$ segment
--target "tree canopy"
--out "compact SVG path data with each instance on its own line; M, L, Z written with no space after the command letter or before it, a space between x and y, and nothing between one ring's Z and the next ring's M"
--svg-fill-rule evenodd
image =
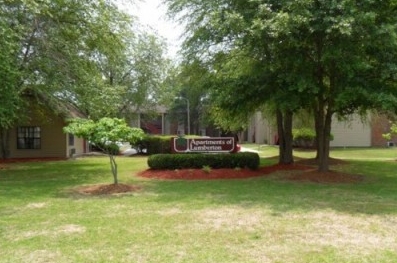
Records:
M22 0L14 1L0 0L0 130L1 148L3 152L7 151L7 132L16 122L28 117L29 113L25 110L26 106L25 94L36 97L36 103L50 104L55 112L62 108L56 106L65 102L75 105L91 119L97 120L103 117L127 117L142 108L149 108L157 103L162 92L162 83L170 62L165 56L166 47L163 40L153 33L142 30L141 25L134 17L118 9L113 1L103 0L72 1L66 0L43 1L39 0ZM39 100L45 98L44 102Z
M210 67L222 80L214 93L221 99L222 108L233 113L237 109L241 111L252 111L264 105L274 105L280 118L278 124L280 134L289 137L292 126L292 114L302 108L310 110L314 115L320 172L328 170L329 145L332 118L335 114L344 115L376 108L396 110L397 36L397 3L393 1L385 1L373 0L361 2L350 0L290 0L286 1L262 0L245 1L231 0L204 1L167 0L170 14L177 15L187 23L184 46L187 59L198 59L209 62Z
M121 11L110 1L103 0L73 1L66 0L46 1L32 0L9 1L1 0L0 5L0 14L2 18L0 22L0 62L2 90L0 113L0 124L2 128L9 127L20 111L19 99L26 90L38 92L56 100L66 100L78 106L94 119L103 116L115 116L128 113L132 104L141 106L148 101L152 101L160 87L168 61L164 56L165 48L164 41L149 32L142 31L138 22L131 16Z

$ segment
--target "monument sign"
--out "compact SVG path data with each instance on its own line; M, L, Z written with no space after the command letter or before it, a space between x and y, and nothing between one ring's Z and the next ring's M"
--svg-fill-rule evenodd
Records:
M219 137L199 138L195 138L173 137L171 143L172 141L172 151L175 153L186 153L190 152L199 153L226 153L235 152L237 148L236 143L233 137Z

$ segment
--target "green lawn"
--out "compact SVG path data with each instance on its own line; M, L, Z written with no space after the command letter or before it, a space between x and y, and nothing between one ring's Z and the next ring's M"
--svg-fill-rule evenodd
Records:
M142 187L141 191L130 194L111 196L89 196L76 193L74 189L81 185L112 182L108 158L94 157L58 162L11 164L9 168L0 170L0 262L185 262L295 262L299 263L316 262L397 262L397 185L396 162L392 160L397 153L397 149L338 149L332 151L331 156L350 160L349 164L332 168L346 172L365 175L364 181L358 184L321 184L289 182L277 179L277 176L239 180L181 181L164 181L144 179L135 176L136 172L147 168L145 157L121 157L117 159L119 166L121 183L135 184ZM278 153L275 147L261 147L262 163L271 163L266 158ZM309 157L315 153L309 151L296 151L295 156Z
M332 148L331 151L330 156L334 158L346 159L355 160L397 160L397 148L393 147L387 148L345 148L341 147L339 148ZM261 157L269 157L278 155L278 146L269 145L247 144L242 144L243 147L252 150L257 151ZM302 158L315 158L315 150L301 149L294 149L294 156Z

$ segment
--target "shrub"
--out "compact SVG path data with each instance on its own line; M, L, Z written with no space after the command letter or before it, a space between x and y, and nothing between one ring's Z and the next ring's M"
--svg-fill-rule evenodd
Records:
M172 138L177 137L176 135L145 135L140 141L134 145L138 150L138 152L143 153L143 150L146 149L146 154L150 155L157 154L169 154L172 152L171 148L171 144ZM184 138L200 138L200 136L193 135L189 135Z
M298 129L294 129L292 130L293 138L293 146L297 147L308 148L314 148L316 145L316 134L314 130L309 128L302 128ZM333 140L333 136L331 133L330 138L330 140Z
M131 147L136 149L138 153L142 154L148 148L149 136L147 135L145 135L133 145L130 142Z
M202 167L202 170L206 173L210 173L211 171L211 167L207 165L206 165Z
M91 150L101 151L102 152L107 154L118 155L120 152L120 147L115 143L110 143L106 144L91 144Z
M292 130L293 138L293 144L296 148L297 147L311 148L315 146L315 143L316 135L314 130L307 128L302 128L300 129L294 129Z
M164 153L162 154L171 153L171 140L172 136L149 136L147 151L147 154L151 154L149 155L155 154L157 154Z
M171 153L171 138L175 136L170 136L150 135L146 135L134 146L137 147L139 152L142 153L145 148L148 155L166 153Z
M245 152L244 153L226 154L199 154L195 153L175 154L159 154L151 155L148 159L148 164L151 169L167 169L171 170L178 169L186 169L191 168L200 169L207 166L213 169L224 168L243 168L256 169L259 167L259 163L260 159L258 153Z

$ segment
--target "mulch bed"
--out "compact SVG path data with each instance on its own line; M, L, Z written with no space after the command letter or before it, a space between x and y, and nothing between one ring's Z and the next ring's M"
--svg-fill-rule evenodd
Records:
M272 173L276 171L285 170L308 170L313 168L305 165L294 164L290 165L281 165L277 164L272 166L262 167L256 170L244 169L227 169L223 168L219 169L210 169L208 172L203 169L188 169L166 170L158 170L148 169L137 174L139 176L147 178L164 179L192 180L203 180L226 179L238 179L256 177L266 175Z
M191 169L169 170L155 170L149 169L138 173L138 176L147 178L173 180L171 179L182 180L202 180L225 179L239 179L256 177L261 176L267 176L278 171L301 171L296 173L292 173L285 175L279 179L294 181L307 181L317 183L357 183L363 181L363 176L347 174L334 171L320 172L315 168L316 162L314 159L303 159L294 164L286 165L282 165L278 164L270 166L262 167L256 170L242 169L211 169L209 172L202 169ZM342 165L347 163L346 161L335 159L330 159L330 165Z

